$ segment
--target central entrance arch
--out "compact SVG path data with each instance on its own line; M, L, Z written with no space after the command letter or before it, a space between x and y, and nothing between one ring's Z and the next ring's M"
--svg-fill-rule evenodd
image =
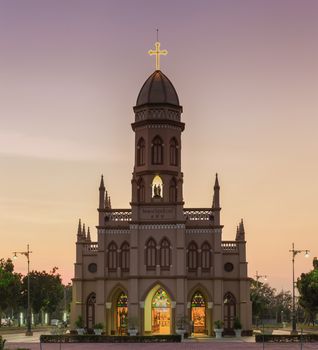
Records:
M171 304L171 298L164 288L159 285L155 285L149 292L145 300L145 305L144 314L145 318L144 326L145 334L171 334L172 317Z
M191 302L191 319L193 323L193 332L195 333L204 334L206 331L206 302L203 296L200 292L197 291L193 296Z
M171 312L171 303L169 298L166 292L160 287L155 294L152 299L152 334L170 334Z

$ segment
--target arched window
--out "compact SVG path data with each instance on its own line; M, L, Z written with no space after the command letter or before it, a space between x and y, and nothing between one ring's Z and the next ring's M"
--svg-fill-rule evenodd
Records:
M117 246L115 242L111 242L108 247L108 267L110 271L115 271L117 268Z
M160 246L160 265L161 269L166 270L170 270L171 260L170 243L167 238L165 238L161 241Z
M163 164L163 143L162 139L158 136L157 136L153 139L152 144L152 164L156 165L157 164Z
M137 144L137 165L140 166L144 165L145 163L145 142L143 138L140 138Z
M172 178L170 182L169 189L169 201L172 202L177 202L177 182L175 178Z
M154 239L151 238L147 241L146 246L145 258L146 262L146 268L149 270L154 270L156 267L156 243Z
M96 294L93 292L92 294L91 292L87 298L86 305L86 327L89 328L93 328L93 327L95 324L95 308L96 298Z
M152 183L152 197L155 198L162 198L163 196L163 183L161 177L158 175L156 175L153 180Z
M208 242L204 242L201 247L201 264L202 270L209 270L211 266L211 248Z
M137 183L137 196L138 202L144 202L145 200L145 189L144 180L141 178L140 178Z
M122 271L129 271L129 252L130 254L129 244L128 242L124 242L121 246L120 258L120 262Z
M170 165L177 166L178 164L178 143L176 139L174 138L172 138L170 142Z
M224 329L228 330L234 328L234 322L236 315L236 300L233 294L229 292L227 292L224 296Z
M194 271L197 269L198 265L198 248L195 242L190 242L188 248L188 267L189 271Z

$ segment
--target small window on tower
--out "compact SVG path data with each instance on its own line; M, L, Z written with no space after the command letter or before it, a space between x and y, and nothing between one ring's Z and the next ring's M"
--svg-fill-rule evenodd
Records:
M137 165L140 166L144 165L145 163L145 142L143 138L140 138L137 145Z
M154 177L152 184L152 198L163 198L163 183L161 177L157 175L157 176Z
M153 139L152 144L152 164L156 165L163 164L163 143L162 139L158 136L157 136Z

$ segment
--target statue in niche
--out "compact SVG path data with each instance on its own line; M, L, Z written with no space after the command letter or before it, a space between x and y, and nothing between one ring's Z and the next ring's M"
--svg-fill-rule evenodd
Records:
M160 185L154 185L154 198L160 198L161 196L161 189Z

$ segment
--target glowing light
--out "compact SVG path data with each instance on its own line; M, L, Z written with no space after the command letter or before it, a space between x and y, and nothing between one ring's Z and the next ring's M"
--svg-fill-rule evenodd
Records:
M166 50L160 50L160 45L161 45L159 41L158 40L155 44L155 50L149 50L148 53L150 56L155 55L156 57L156 70L160 70L160 56L163 55L167 55L168 53L168 51Z

